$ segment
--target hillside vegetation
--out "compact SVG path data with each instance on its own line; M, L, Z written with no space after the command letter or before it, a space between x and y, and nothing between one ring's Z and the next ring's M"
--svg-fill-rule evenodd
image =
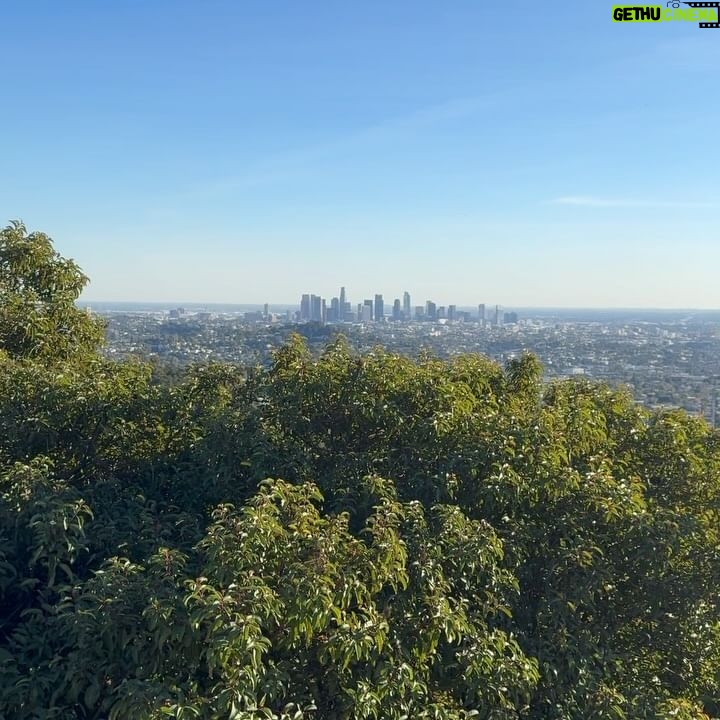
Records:
M142 362L113 363L99 356L103 325L73 306L86 281L76 264L57 255L48 237L13 224L0 232L0 717L10 720L300 719L696 719L720 716L720 437L703 422L678 411L649 413L624 393L587 382L542 383L542 369L531 355L500 366L481 356L409 359L380 350L357 357L340 338L314 359L298 336L278 352L270 369L245 369L220 364L191 368L178 379L163 376L162 369Z

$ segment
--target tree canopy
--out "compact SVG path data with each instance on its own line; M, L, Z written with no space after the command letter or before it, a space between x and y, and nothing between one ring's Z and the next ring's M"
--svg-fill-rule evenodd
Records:
M29 234L22 223L15 221L0 231L0 348L12 356L50 359L63 359L97 349L104 339L104 326L99 320L91 318L74 305L88 280L74 261L63 258L54 249L51 239L43 233L35 232Z
M704 422L679 411L648 412L626 393L587 381L543 382L541 365L529 354L502 366L482 356L466 355L450 361L404 357L382 350L357 356L340 337L314 358L299 336L283 347L267 370L212 364L191 368L171 382L159 382L156 367L137 361L111 362L95 354L98 326L72 306L86 278L52 250L46 237L14 226L3 231L0 379L0 717L25 719L141 720L159 718L326 720L477 719L688 719L720 717L720 436ZM22 302L41 332L22 333ZM69 337L85 351L69 350Z

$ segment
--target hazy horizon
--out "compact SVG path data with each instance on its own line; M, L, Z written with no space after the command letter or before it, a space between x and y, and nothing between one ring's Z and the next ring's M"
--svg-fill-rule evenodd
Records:
M237 308L262 309L267 303L270 313L300 307L300 303L271 301L266 302L214 302L171 300L96 300L92 301L81 298L77 303L80 307L96 308L106 306L122 306L155 307L172 309L183 308L189 309L230 307ZM602 306L525 306L496 303L486 303L486 311L489 315L497 304L501 310L508 310L545 313L558 312L590 312L631 313L635 312L648 313L694 313L709 314L720 313L720 307L638 307ZM459 311L477 312L478 305L456 305ZM386 315L390 313L394 296L388 304L388 296L384 296ZM356 305L374 297L373 293L355 301L351 297L351 302ZM448 303L435 299L437 305L447 307ZM420 302L413 301L413 307L425 304L425 299ZM330 300L330 296L323 296L324 300Z
M6 61L0 71L7 101L0 119L4 171L0 177L0 225L18 218L52 236L60 254L75 258L92 281L81 298L87 302L238 303L238 297L297 304L303 292L333 297L343 282L354 303L381 291L389 302L407 287L417 305L429 298L443 304L565 308L717 308L720 259L720 148L717 142L720 96L712 91L720 61L720 30L701 29L694 23L613 23L609 3L557 2L541 11L527 0L495 7L464 0L445 6L427 1L349 5L213 1L103 4L81 0L75 3L8 3L3 9Z

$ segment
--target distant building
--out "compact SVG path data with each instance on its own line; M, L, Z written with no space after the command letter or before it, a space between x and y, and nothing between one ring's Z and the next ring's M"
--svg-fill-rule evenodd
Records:
M436 304L429 300L426 303L425 314L429 320L437 320L437 313Z
M370 299L366 299L362 307L362 313L361 322L371 322L373 318L373 301Z
M375 309L374 318L376 322L382 322L384 319L384 303L382 294L375 294Z
M416 320L423 320L425 316L425 308L422 306L417 306L415 307L414 318Z
M340 311L340 301L337 297L333 297L331 301L330 307L327 314L327 322L337 322L341 321L342 317Z
M457 310L457 306L453 304L448 306L447 317L448 321L454 321L458 319Z
M412 318L411 301L411 297L409 292L405 291L403 295L403 313L405 321L410 321Z
M337 320L340 322L345 322L351 320L351 304L347 300L345 287L344 286L340 288L339 307L338 316Z
M486 322L486 309L485 304L478 304L478 319L480 324L484 327Z
M506 312L503 316L503 324L517 324L518 320L518 316L516 312Z
M308 322L311 318L311 302L309 294L303 294L301 299L300 314L300 322Z
M403 316L403 312L401 306L400 300L397 297L394 301L393 306L392 317L393 321L398 321L402 320Z
M311 311L310 312L310 320L317 322L322 322L322 310L323 302L321 296L311 295L310 300Z

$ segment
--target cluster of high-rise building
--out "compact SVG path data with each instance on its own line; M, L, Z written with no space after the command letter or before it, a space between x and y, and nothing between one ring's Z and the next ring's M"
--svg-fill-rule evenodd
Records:
M485 304L478 304L477 313L458 309L457 305L439 306L433 301L427 300L424 305L412 306L410 292L404 291L402 300L395 298L390 311L386 313L383 294L375 294L373 299L366 299L355 306L347 299L346 288L341 287L339 297L333 297L328 305L325 299L318 295L304 293L301 298L300 310L296 315L296 321L303 322L336 323L351 322L387 322L436 321L440 320L474 322L484 325L516 324L518 320L516 312L506 312L500 315L500 307L496 305L493 312L487 314Z

